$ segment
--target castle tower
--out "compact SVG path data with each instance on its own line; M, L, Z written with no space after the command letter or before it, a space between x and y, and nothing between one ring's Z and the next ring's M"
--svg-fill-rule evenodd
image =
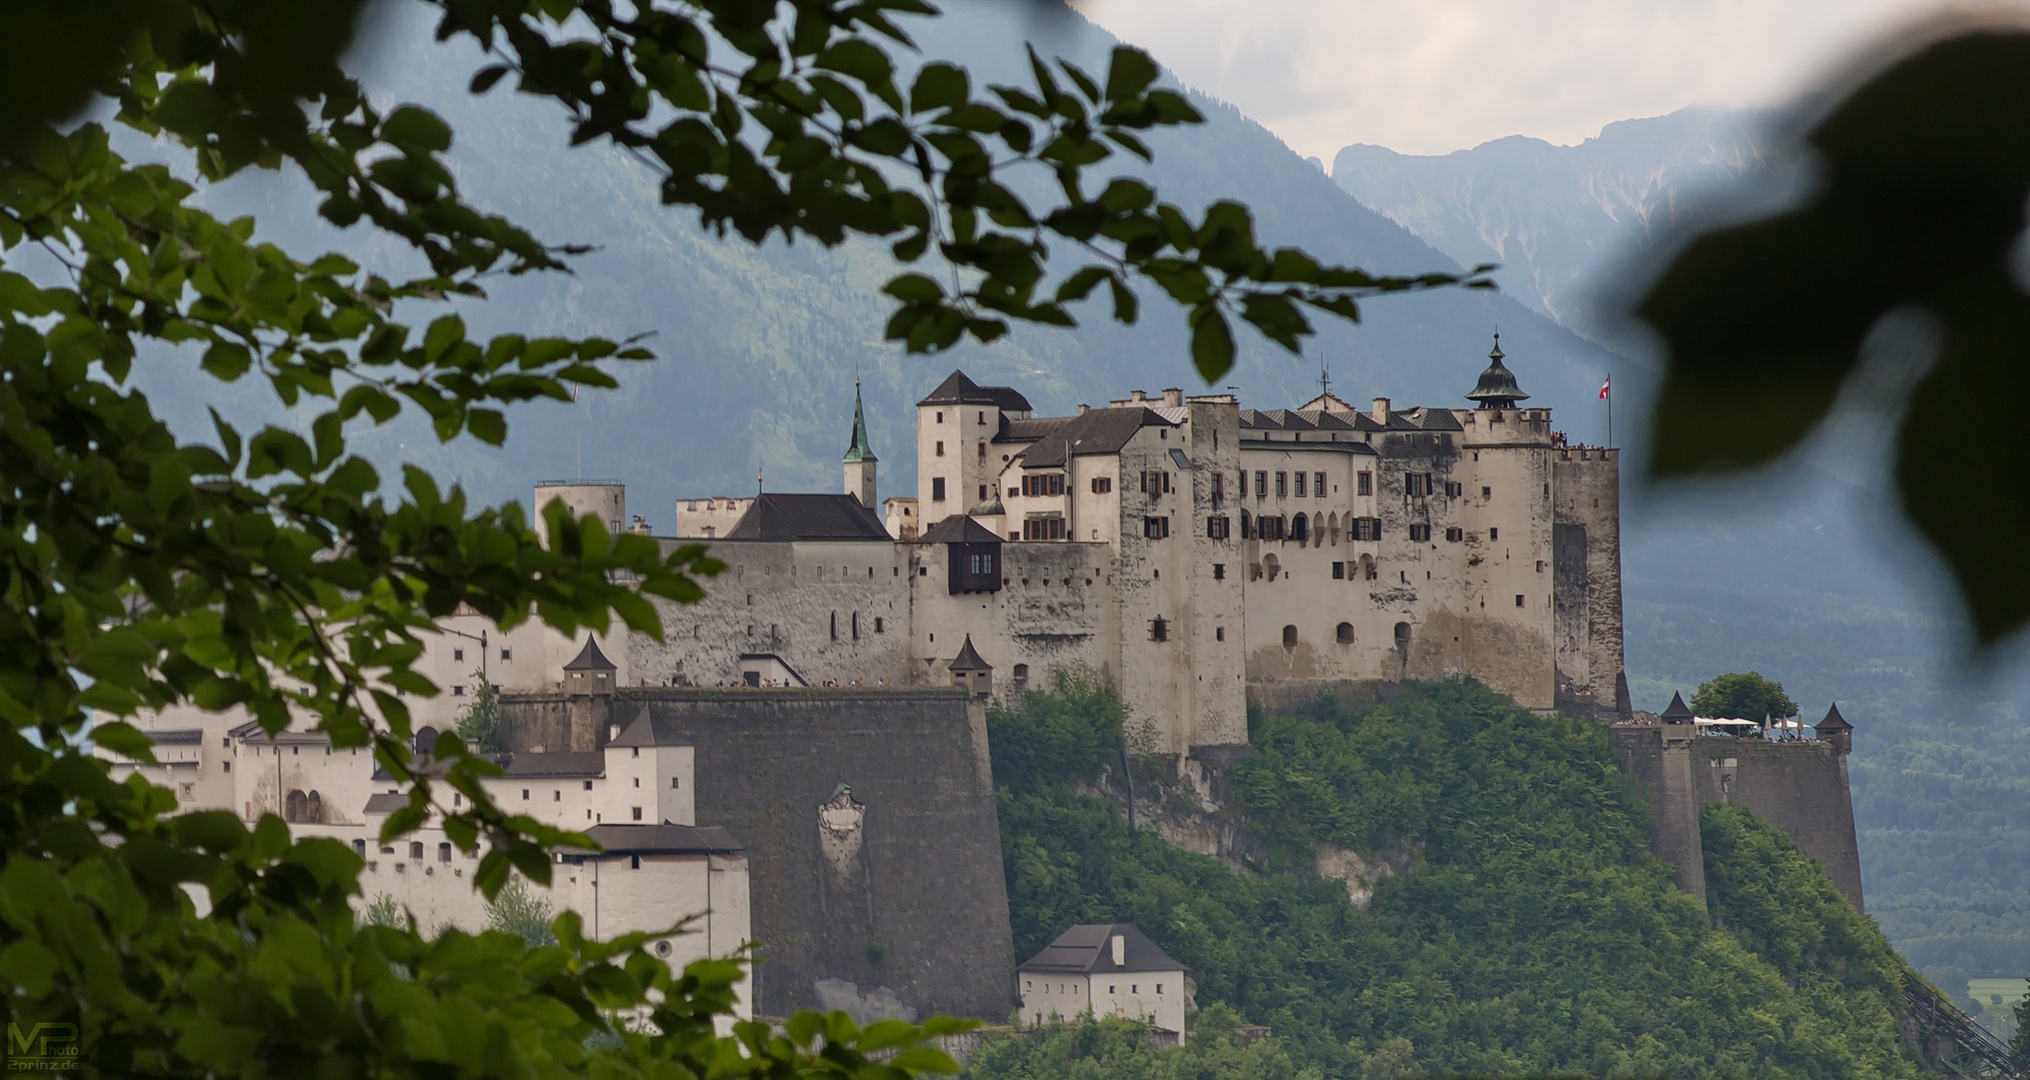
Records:
M543 511L553 502L562 502L574 520L590 514L598 517L612 535L619 535L627 519L626 510L625 485L619 481L603 480L540 481L534 488L533 527L545 545L549 544L548 527Z
M601 651L594 636L590 636L577 656L563 667L563 683L569 716L569 750L573 752L590 752L600 749L606 738L610 707L616 682L617 668Z
M843 458L844 476L844 492L857 497L868 510L877 509L876 474L877 459L871 447L866 428L859 380L855 381L855 412L851 443Z
M991 444L1002 432L1004 421L1028 418L1032 408L1025 397L1010 387L981 387L957 369L918 404L918 515L920 528L927 529L950 516L999 500L995 489L1005 462L1004 451L996 451Z
M970 634L966 635L960 654L948 664L954 686L966 689L977 699L984 699L992 695L992 666L985 661L974 648Z
M1830 706L1826 715L1814 728L1818 739L1834 746L1840 754L1845 755L1851 753L1851 741L1853 726L1845 720L1835 703Z

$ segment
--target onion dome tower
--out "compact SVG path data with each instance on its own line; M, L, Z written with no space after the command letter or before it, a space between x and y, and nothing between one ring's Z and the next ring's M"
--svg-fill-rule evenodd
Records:
M1531 396L1521 391L1514 374L1502 364L1505 356L1499 346L1499 334L1495 333L1493 348L1489 354L1490 364L1481 374L1474 390L1464 396L1483 409L1509 409Z

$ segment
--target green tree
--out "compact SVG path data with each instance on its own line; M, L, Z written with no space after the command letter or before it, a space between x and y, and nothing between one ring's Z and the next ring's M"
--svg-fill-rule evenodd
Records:
M330 839L297 838L274 816L249 826L229 813L175 814L175 797L138 779L114 785L98 749L151 761L150 741L120 717L175 704L246 709L271 733L303 717L340 747L364 747L409 794L383 840L433 820L478 861L473 884L495 899L515 872L546 883L554 847L586 839L502 810L479 784L496 767L455 734L439 740L430 776L412 769L407 696L439 691L415 666L434 621L465 604L507 628L535 618L566 634L612 621L659 636L655 598L690 603L719 566L694 544L673 549L544 507L545 542L522 507L476 507L414 467L390 483L347 447L349 434L417 409L441 439L504 440L504 406L615 386L609 367L651 358L636 342L515 335L474 340L456 312L416 321L447 300L482 301L489 277L565 271L574 252L465 202L444 157L454 133L427 109L375 105L341 69L363 0L297 6L242 0L139 0L92 7L33 0L0 14L0 501L0 977L9 1021L77 1023L81 1068L95 1074L331 1075L641 1073L840 1075L953 1067L919 1040L957 1022L854 1028L842 1015L714 1028L732 1007L738 964L702 961L677 974L642 950L648 934L588 942L570 911L552 921L553 946L512 935L358 924L360 858ZM1231 363L1234 319L1292 350L1310 329L1306 310L1352 319L1363 296L1478 281L1450 275L1387 279L1256 244L1247 210L1229 202L1189 215L1132 178L1092 179L1115 153L1148 156L1138 133L1199 120L1139 50L1118 49L1102 74L1035 59L1031 86L976 89L963 69L932 61L898 81L899 17L931 14L922 0L696 0L619 8L594 0L438 0L440 37L469 37L489 53L472 92L501 84L554 101L576 121L574 139L619 145L660 178L662 200L745 242L882 238L910 269L889 283L891 337L918 351L999 337L1013 321L1068 326L1075 305L1105 285L1114 319L1136 320L1135 282L1151 282L1186 311L1197 368L1211 377ZM334 255L301 256L260 240L251 219L222 220L199 207L205 188L248 170L291 168L309 179L328 223L375 230L424 269L392 277ZM126 382L136 363L181 365L192 379L254 382L292 412L292 424L250 430L217 409L206 441L179 439ZM115 153L94 105L172 154L171 164L135 164ZM1040 202L1019 198L1006 176L1023 169L1049 179ZM204 889L209 913L198 917L184 887ZM23 273L30 251L53 271Z
M400 928L407 924L407 915L392 895L386 892L381 892L361 912L361 920L364 924L392 928Z
M472 684L475 688L471 701L460 713L455 728L456 733L468 748L478 754L496 754L505 750L502 732L498 690L486 679L484 671L475 671L472 675Z
M487 903L487 923L489 928L518 936L532 947L556 944L556 938L551 926L554 911L549 901L533 894L520 879L511 881Z
M1799 707L1784 693L1781 683L1763 677L1757 672L1723 674L1701 684L1697 689L1690 704L1694 712L1705 717L1759 720L1766 716L1778 718L1796 715Z

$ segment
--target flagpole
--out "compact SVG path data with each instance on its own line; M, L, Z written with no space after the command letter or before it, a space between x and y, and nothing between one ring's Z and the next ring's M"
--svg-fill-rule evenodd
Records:
M1608 449L1613 449L1612 426L1612 410L1611 375L1610 371L1607 381L1608 394L1607 399L1608 403L1607 414L1607 445Z

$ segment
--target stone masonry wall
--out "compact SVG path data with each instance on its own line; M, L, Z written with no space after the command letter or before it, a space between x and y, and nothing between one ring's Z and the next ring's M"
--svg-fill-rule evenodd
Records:
M1622 724L1612 727L1611 742L1616 761L1648 797L1652 851L1677 868L1680 886L1704 900L1705 882L1698 840L1698 815L1705 806L1720 803L1744 808L1786 835L1825 867L1834 884L1858 910L1864 910L1858 851L1844 756L1832 744L1812 741L1784 743L1722 737L1698 737L1666 749L1657 725Z
M696 811L698 824L724 826L748 846L754 934L762 947L755 973L754 1008L759 1015L784 1016L797 1009L841 1007L846 996L877 1012L917 1017L938 1013L999 1019L1015 1007L1013 950L991 778L985 774L984 717L969 715L965 694L953 689L774 689L622 688L610 708L616 722L631 722L642 708L696 750ZM502 701L512 746L528 741L512 733L524 720L522 703L513 695ZM529 701L529 722L555 724L552 703Z

